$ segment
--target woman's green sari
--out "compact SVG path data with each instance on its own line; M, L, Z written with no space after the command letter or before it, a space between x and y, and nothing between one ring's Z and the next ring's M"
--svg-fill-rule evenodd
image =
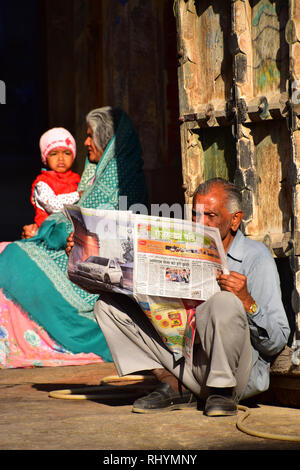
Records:
M104 337L93 315L93 308L98 296L86 292L67 279L66 272L68 259L65 253L66 239L72 228L71 224L61 212L48 217L34 238L19 241L9 244L0 256L0 286L6 295L26 312L30 318L42 326L55 341L73 353L95 353L108 362L112 360ZM128 196L128 207L136 203L147 204L147 193L143 174L140 143L129 118L126 113L122 113L116 132L106 148L99 164L93 164L87 161L81 180L79 189L84 191L78 205L84 207L98 209L119 209L119 196Z

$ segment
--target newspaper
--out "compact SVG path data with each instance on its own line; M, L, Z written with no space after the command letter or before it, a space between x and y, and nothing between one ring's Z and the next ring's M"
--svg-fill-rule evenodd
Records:
M65 206L65 213L72 223L74 230L74 246L69 257L67 273L71 281L90 292L100 294L104 291L116 292L131 296L139 305L151 322L166 345L174 354L177 359L183 356L188 360L192 361L192 352L195 335L195 315L196 307L220 289L216 281L216 270L228 272L226 257L218 229L204 226L185 220L134 214L129 211L117 211L88 209L75 206Z
M135 292L139 294L146 294L154 296L159 296L192 299L206 300L219 289L216 280L216 268L227 271L227 262L218 229L204 226L184 220L139 215L135 224Z

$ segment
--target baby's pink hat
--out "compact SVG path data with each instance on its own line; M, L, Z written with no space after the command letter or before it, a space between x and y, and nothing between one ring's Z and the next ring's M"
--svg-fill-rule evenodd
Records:
M73 162L76 155L76 144L74 139L70 132L63 128L52 128L46 132L41 136L39 146L40 144L41 156L42 160L45 165L47 160L47 154L54 149L59 147L68 149L72 151L73 157Z

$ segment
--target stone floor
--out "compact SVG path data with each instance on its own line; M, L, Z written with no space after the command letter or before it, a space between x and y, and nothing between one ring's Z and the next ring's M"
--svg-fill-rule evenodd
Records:
M116 451L149 452L155 450L167 455L168 451L177 452L185 451L192 455L194 451L258 451L300 451L300 442L265 438L265 433L275 433L300 439L300 407L279 406L260 402L259 398L254 402L246 404L250 414L243 423L256 431L263 433L263 437L257 437L246 433L237 428L237 423L246 411L239 411L238 416L217 418L209 418L203 415L202 410L175 411L155 414L138 414L130 412L134 397L127 391L118 392L119 398L60 399L49 396L50 391L98 385L103 377L116 374L113 364L92 365L50 368L0 370L0 450L12 451L17 450L27 451L31 450L98 451L100 456L107 455L119 455Z

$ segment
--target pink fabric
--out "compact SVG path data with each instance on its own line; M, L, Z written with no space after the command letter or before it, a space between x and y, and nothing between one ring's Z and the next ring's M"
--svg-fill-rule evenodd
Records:
M66 148L72 151L73 155L73 160L75 159L76 153L76 144L74 139L70 132L63 128L52 128L43 134L40 139L40 145L41 157L44 164L46 164L47 154L52 150L56 148Z
M50 367L58 366L79 365L94 363L104 362L102 358L92 353L73 354L55 343L49 336L45 330L33 321L29 319L28 315L20 309L10 300L4 295L2 290L0 290L0 369L8 368L41 367L49 366ZM0 242L0 253L7 246L8 242Z

